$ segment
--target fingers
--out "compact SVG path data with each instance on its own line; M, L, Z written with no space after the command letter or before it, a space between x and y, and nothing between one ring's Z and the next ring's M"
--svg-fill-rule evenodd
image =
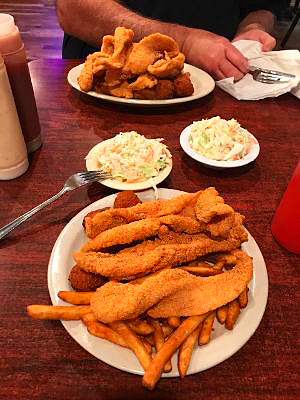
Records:
M249 30L241 33L236 36L233 41L244 40L253 40L261 43L262 45L262 51L271 51L276 45L276 39L266 32L262 30L258 29L251 29Z
M190 63L203 69L212 75L215 79L220 80L231 77L237 80L241 79L248 71L248 61L228 40L222 37L215 35L213 37L201 36L199 32L193 36L189 36L185 43L187 49L187 59Z
M216 69L213 73L213 70L212 73L215 79L217 80L221 80L227 78L221 71L220 69Z
M219 68L222 74L226 77L234 77L234 80L237 81L241 79L244 75L244 73L242 72L226 59L225 58L219 66Z
M247 60L234 46L230 44L231 45L226 48L225 54L228 61L232 64L240 71L244 74L246 74L247 73L249 69L249 65Z
M266 52L269 51L273 50L273 49L276 45L276 39L269 35L267 37L266 35L264 42L262 44L262 50Z
M248 72L249 68L248 62L246 58L229 42L222 44L224 45L222 53L219 54L219 60L218 65L214 72L215 77L219 80L231 77L234 77L234 80L237 81L243 78L244 75Z

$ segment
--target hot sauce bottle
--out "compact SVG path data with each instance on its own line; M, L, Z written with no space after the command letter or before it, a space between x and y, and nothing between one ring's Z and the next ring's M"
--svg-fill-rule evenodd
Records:
M0 14L0 52L4 60L18 114L28 153L32 152L41 146L40 125L34 94L29 71L23 42L18 28L14 22L14 18L8 14Z

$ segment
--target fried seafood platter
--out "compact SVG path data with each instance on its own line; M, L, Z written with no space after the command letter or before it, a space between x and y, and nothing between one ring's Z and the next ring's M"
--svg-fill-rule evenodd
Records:
M66 227L52 253L50 264L56 265L49 277L49 287L52 301L55 306L31 305L27 308L28 314L35 319L61 319L67 324L69 333L84 347L104 361L121 369L144 375L143 386L153 390L162 374L181 377L210 367L228 357L247 341L256 328L262 316L263 308L251 332L246 332L251 323L245 321L244 314L257 319L252 305L248 310L247 303L251 301L253 266L252 258L243 250L249 235L243 226L244 217L227 204L213 187L193 193L184 193L174 197L162 194L168 189L160 189L159 194L166 200L148 201L147 195L138 197L132 192L122 192L116 196L110 196L109 207L79 213L82 226L79 239L75 239L74 244L66 235ZM68 284L56 282L58 269L64 262L68 263L67 274ZM219 361L211 359L224 351L223 346L229 345L231 336L235 339L226 356L220 354ZM65 245L70 246L62 258L54 260ZM74 333L78 329L83 330L85 336L79 340ZM139 361L134 368L128 367L135 358ZM98 353L94 350L99 344L101 348ZM92 343L92 348L86 346L87 342ZM203 365L194 367L196 361ZM75 222L70 221L70 230ZM74 252L71 260L71 248Z
M161 100L191 96L195 91L188 72L183 73L185 56L180 52L177 42L170 37L159 33L150 34L137 43L133 42L134 31L123 27L117 27L114 34L104 36L102 42L100 51L90 54L86 60L78 78L78 83L81 90L86 92L93 91L103 94L128 99L151 100Z

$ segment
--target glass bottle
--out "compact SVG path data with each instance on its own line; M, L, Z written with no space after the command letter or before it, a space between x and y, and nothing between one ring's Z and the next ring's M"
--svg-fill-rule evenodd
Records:
M14 18L8 14L0 14L0 52L4 60L18 114L21 126L28 152L32 152L41 146L40 124L32 85L23 42L18 28L14 22Z

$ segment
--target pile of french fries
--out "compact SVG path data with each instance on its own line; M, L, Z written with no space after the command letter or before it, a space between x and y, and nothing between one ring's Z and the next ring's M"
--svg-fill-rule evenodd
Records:
M170 372L172 369L171 358L178 349L178 369L181 379L187 374L193 350L198 345L202 346L210 342L215 319L227 329L232 330L242 309L248 305L248 287L234 300L215 310L202 315L186 317L171 316L163 319L154 319L145 314L134 320L116 321L109 324L105 324L97 320L90 307L90 300L95 292L60 291L58 295L60 299L73 305L71 306L57 306L31 305L27 307L27 311L30 316L37 319L81 320L91 335L104 339L133 351L145 372L143 379L143 386L151 390L155 387L163 372ZM228 269L233 268L235 261L234 256L224 253L213 260L214 264L210 260L187 265L184 269L199 276L209 276L223 272L223 268Z

